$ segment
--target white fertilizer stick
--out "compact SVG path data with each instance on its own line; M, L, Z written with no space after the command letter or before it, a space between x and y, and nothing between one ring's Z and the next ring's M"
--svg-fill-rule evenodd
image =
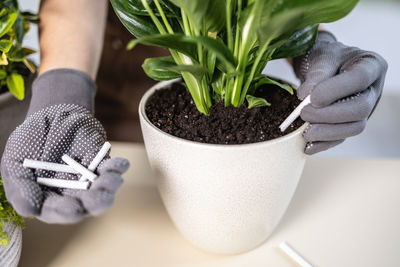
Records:
M30 168L46 170L50 171L61 172L77 174L78 172L72 168L68 165L55 163L49 162L40 161L29 159L25 159L23 163L23 167Z
M110 149L111 148L111 144L109 142L105 142L100 150L90 164L88 168L91 171L95 171L95 170L106 155Z
M50 187L64 188L75 189L87 190L89 186L89 182L83 182L72 180L54 179L50 178L46 178L38 177L37 179L37 183Z
M67 155L63 155L62 158L62 160L75 170L84 176L88 179L93 182L97 176L92 172L87 169L82 165L77 162L73 159Z
M95 171L98 166L103 159L111 148L111 144L109 142L105 142L100 150L90 164L88 168L89 171ZM82 175L79 181L86 181L87 179L87 177L83 175Z
M282 133L300 116L300 115L303 108L307 105L311 103L311 99L310 95L306 97L294 110L285 120L279 127Z
M279 246L280 249L288 256L300 266L303 267L313 267L310 263L306 261L303 257L290 246L285 242L282 242Z

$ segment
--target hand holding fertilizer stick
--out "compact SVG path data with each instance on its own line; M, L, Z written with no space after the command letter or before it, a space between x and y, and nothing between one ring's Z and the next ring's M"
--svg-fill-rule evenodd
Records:
M23 163L23 167L59 172L71 173L76 174L83 174L79 180L79 181L49 178L37 177L37 183L51 187L65 188L87 190L90 184L87 180L94 182L97 176L93 173L111 148L111 144L109 142L105 142L100 150L87 168L77 162L68 155L64 155L61 159L69 165L48 162L38 161L29 159L25 159Z
M311 103L311 98L309 94L293 111L282 123L279 127L281 131L282 132L283 132L300 116L302 109L306 106Z

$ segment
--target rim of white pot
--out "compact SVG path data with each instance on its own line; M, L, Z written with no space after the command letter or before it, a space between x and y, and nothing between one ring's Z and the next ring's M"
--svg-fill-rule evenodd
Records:
M150 126L156 131L166 136L176 142L179 142L187 145L198 146L207 146L211 148L218 149L246 148L253 146L258 146L263 145L267 146L273 144L284 142L289 139L303 131L308 123L306 122L296 130L285 135L277 138L265 141L252 143L242 144L219 144L203 143L186 139L172 135L163 131L155 126L149 119L145 111L145 107L147 102L150 97L156 90L164 88L174 83L183 81L181 78L171 80L159 82L150 88L143 96L140 101L139 106L139 113Z

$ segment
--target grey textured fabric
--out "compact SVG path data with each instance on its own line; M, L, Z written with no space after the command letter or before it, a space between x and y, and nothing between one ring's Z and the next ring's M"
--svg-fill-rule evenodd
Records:
M88 166L106 140L106 134L99 121L95 119L87 109L76 105L68 104L61 104L42 109L28 117L11 135L8 141L2 158L1 169L7 198L19 214L26 217L35 217L47 223L73 223L79 221L86 215L99 215L111 206L116 192L122 183L121 174L128 169L129 164L125 159L117 158L110 159L108 154L97 169L98 178L87 191L83 190L60 189L43 186L36 183L36 177L43 177L73 180L78 180L78 176L74 174L60 173L49 171L26 168L21 165L25 158L49 162L62 163L62 155L67 154L83 165Z
M59 104L75 104L86 108L93 113L94 109L94 98L96 91L96 87L92 79L84 72L72 69L63 69L62 68L48 71L40 75L34 82L32 86L32 97L28 113L30 115L46 107Z
M1 162L1 172L7 197L17 213L25 217L35 217L47 223L74 223L79 221L87 215L100 215L112 205L115 194L123 182L121 175L129 168L129 161L119 158L110 158L108 154L95 171L98 177L88 190L76 190L52 188L40 185L36 181L37 177L42 177L73 180L78 180L78 175L33 169L23 167L23 159L30 159L58 163L63 163L61 157L66 154L85 166L89 165L106 140L106 134L100 122L93 117L92 113L94 100L95 86L93 81L87 75L75 70L59 69L42 74L34 83L32 99L29 114L23 123L12 133L7 142Z
M301 85L296 92L300 100L311 94L311 103L302 110L301 118L311 123L304 133L304 137L307 142L305 153L312 154L328 149L343 142L348 137L356 135L362 132L366 125L367 120L371 115L381 96L388 66L385 60L379 55L373 52L365 51L355 47L348 47L337 41L333 35L326 31L320 31L313 47L304 55L294 59L294 71L301 81Z

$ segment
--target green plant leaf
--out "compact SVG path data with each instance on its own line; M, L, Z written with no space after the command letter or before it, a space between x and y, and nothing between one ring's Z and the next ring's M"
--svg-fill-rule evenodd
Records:
M148 15L144 16L145 15L138 15L132 12L127 6L130 6L128 1L124 0L110 0L116 14L122 23L128 30L132 34L138 38L152 35L159 34L159 32Z
M12 42L11 40L3 39L1 40L0 41L0 51L5 52L3 53L8 53L10 49L12 46Z
M304 0L300 1L296 0L285 0L280 2L279 6L272 12L274 13L287 12L288 10L297 9L295 8L305 7L306 9L304 16L301 21L298 25L298 29L314 24L321 23L327 23L335 21L340 19L347 15L356 5L358 2L358 0Z
M0 17L0 37L1 37L7 33L11 28L15 22L18 16L18 13L16 12L12 12L5 16Z
M258 107L270 106L271 105L268 101L263 98L255 97L251 95L246 95L246 99L248 103L248 107L249 109L253 108Z
M127 49L133 49L136 45L140 43L146 45L158 46L163 48L172 49L182 53L196 60L197 54L197 45L193 41L189 41L184 35L180 34L154 34L150 36L146 36L136 39L130 41L127 46Z
M7 72L4 70L0 70L0 80L5 79L7 76Z
M267 21L260 25L257 30L260 48L264 45L269 43L279 37L284 36L291 36L296 30L297 26L301 21L305 11L305 8L296 8L296 9L285 11L287 12L277 14L273 16Z
M224 66L228 71L235 72L235 61L234 57L232 53L227 47L224 43L219 40L208 37L202 36L186 36L182 34L170 34L166 35L160 34L156 34L158 35L147 36L132 40L128 45L128 49L133 49L135 45L139 43L147 45L153 45L175 50L188 56L197 61L197 46L199 43L205 47L210 53L214 53Z
M190 20L194 22L196 26L199 30L203 28L203 21L206 25L206 31L218 31L225 26L226 15L224 11L226 7L226 0L169 0L174 4L185 11Z
M23 18L19 12L18 11L18 16L13 26L15 32L17 43L20 45L22 45L22 43L25 33L24 21Z
M318 28L319 24L315 24L303 28L294 33L283 45L276 49L272 56L272 59L287 58L293 58L305 54L311 47L314 43L317 36Z
M22 100L24 99L25 90L24 81L23 77L20 74L16 73L12 73L7 77L6 82L7 86L10 91L17 99Z
M177 65L171 57L161 57L157 58L147 58L142 66L147 75L156 80L162 81L165 80L169 80L180 77L182 72L187 72L200 79L206 74L207 70L202 66L197 64L191 65Z
M290 86L286 84L283 84L264 76L259 80L256 82L255 87L256 88L257 88L262 85L267 84L272 84L278 86L283 89L287 91L291 94L293 95L293 88Z
M25 50L24 48L16 47L18 46L13 46L7 54L7 56L8 60L16 62L21 62L25 59L28 52L32 51L34 50Z
M157 58L150 58L146 59L142 67L147 75L151 78L158 81L162 81L169 80L181 77L181 76L180 72L172 71L165 68L164 66L168 64L174 64L176 65L172 57L159 57Z

